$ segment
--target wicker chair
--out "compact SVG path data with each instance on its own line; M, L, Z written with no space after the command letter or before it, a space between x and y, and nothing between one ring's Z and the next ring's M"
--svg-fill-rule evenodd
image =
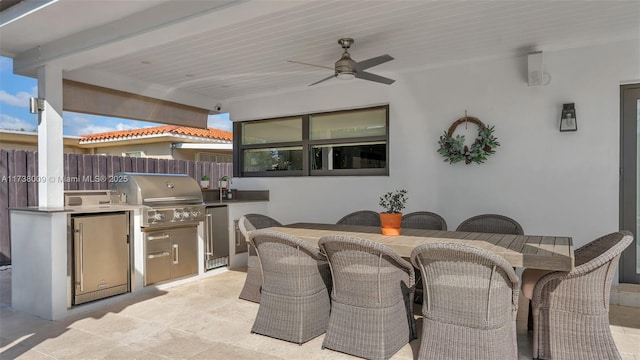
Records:
M522 227L516 220L502 215L492 214L484 214L482 215L474 216L464 221L457 227L456 231L487 233L511 234L516 235L525 235Z
M329 319L331 276L328 263L317 247L313 247L304 241L289 235L268 230L257 230L250 233L250 241L257 251L264 279L260 306L251 332L301 344L326 332Z
M388 247L365 239L336 235L330 235L320 238L318 244L322 252L327 255L333 279L332 306L328 328L322 347L369 359L386 359L390 357L416 336L413 312L414 280L414 270L410 263L404 260Z
M570 272L552 272L539 279L533 290L532 306L533 310L533 357L541 359L622 359L612 338L609 323L609 298L612 279L616 271L620 254L634 240L632 235L628 230L609 234L599 238L575 250L575 268Z
M373 211L367 210L363 210L361 211L357 211L346 215L339 220L338 220L336 224L345 225L352 225L375 226L381 226L379 213Z
M249 243L248 246L248 263L247 276L242 290L240 294L239 298L250 301L260 303L260 294L262 283L262 275L260 265L255 248ZM239 221L238 227L248 243L249 240L249 233L254 230L275 226L282 226L281 223L265 215L257 214L245 214Z
M505 259L488 251L462 244L446 243L422 244L413 250L411 256L412 263L421 270L425 292L424 301L422 306L423 324L419 354L418 358L439 360L454 359L517 359L516 323L519 289L519 281L515 272Z
M439 215L432 212L421 211L417 212L413 212L402 216L402 220L401 227L404 228L425 229L438 230L447 230L447 225L445 220Z
M432 212L421 211L417 212L414 212L403 215L401 224L401 228L425 229L432 230L447 230L447 225L445 220L439 215ZM418 304L422 304L422 297L423 293L421 277L419 270L416 269L416 280L415 303Z

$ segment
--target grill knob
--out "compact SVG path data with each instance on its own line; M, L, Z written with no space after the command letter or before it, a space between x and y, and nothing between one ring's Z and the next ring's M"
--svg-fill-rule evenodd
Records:
M202 213L199 210L195 209L191 211L191 216L195 218L199 216Z
M188 210L183 212L182 211L182 215L184 219L188 219L191 215L191 214Z
M180 220L181 218L182 220L183 214L182 212L178 210L174 210L174 219Z
M161 213L157 212L153 214L153 220L157 221L161 221L164 220L165 217L163 213Z

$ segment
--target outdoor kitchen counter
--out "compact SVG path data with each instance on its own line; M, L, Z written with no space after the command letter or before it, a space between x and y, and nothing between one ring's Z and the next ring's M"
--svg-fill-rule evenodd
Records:
M143 254L142 232L135 230L140 228L141 218L141 207L135 205L103 203L99 204L69 205L62 207L16 207L10 208L12 263L12 308L50 320L63 318L72 314L94 309L123 297L132 296L143 289L142 284L143 268L140 254ZM70 260L73 255L69 239L70 219L75 215L108 213L125 212L131 221L131 250L134 255L131 260L131 293L77 306L71 306L72 283L71 285ZM49 276L42 276L43 272Z

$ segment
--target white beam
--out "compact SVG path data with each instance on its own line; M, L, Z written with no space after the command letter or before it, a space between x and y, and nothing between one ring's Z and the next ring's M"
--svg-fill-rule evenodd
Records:
M64 203L64 187L63 125L62 71L60 67L53 65L46 65L38 68L38 97L45 100L44 110L39 113L38 138L38 176L44 180L39 182L38 187L39 192L38 203L39 207L62 207Z
M220 100L211 98L158 84L149 83L130 77L126 77L116 74L86 69L80 69L64 73L64 78L66 79L117 90L168 101L200 108L215 111L215 105L222 102Z
M129 54L141 50L154 47L218 28L224 28L234 23L283 11L301 5L300 1L263 1L229 0L225 1L169 1L140 13L136 13L108 24L101 25L31 49L17 55L14 59L14 73L30 76L36 68L42 65L55 62L60 64L66 72Z

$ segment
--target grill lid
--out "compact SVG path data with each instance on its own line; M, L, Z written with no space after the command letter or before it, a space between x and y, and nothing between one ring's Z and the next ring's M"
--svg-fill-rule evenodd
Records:
M112 183L112 189L120 198L121 202L133 205L143 205L153 207L172 205L203 204L203 199L201 190L196 180L185 174L154 174L122 172L116 174L114 178L116 182Z

